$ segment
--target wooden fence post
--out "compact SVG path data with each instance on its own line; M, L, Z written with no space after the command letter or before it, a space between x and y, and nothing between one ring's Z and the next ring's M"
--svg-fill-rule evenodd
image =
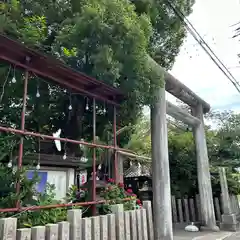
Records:
M17 218L2 218L4 219L0 219L0 239L3 240L16 239L17 222Z
M142 236L143 240L148 240L148 236L147 225L147 220L146 209L142 208L144 209L139 210L141 211L142 225Z
M177 199L177 203L179 218L179 222L182 223L184 222L183 213L182 203L182 199Z
M143 208L146 209L147 221L148 236L149 240L153 240L154 238L153 224L152 209L151 201L143 201Z
M17 229L17 240L30 240L31 238L31 228L25 228L21 229Z
M184 198L183 200L184 204L184 210L185 222L188 223L190 222L189 207L188 203L188 199Z
M116 239L116 218L114 214L109 214L107 215L108 217L108 238L111 239Z
M196 202L197 216L197 222L198 220L201 224L202 222L202 213L201 208L200 197L198 193L196 196Z
M67 222L62 221L64 222L59 222L58 225L58 234L59 240L70 240L70 224L71 223Z
M106 215L102 215L104 216L100 216L100 239L103 240L108 240L108 216Z
M82 239L85 240L91 240L92 236L92 225L91 218L83 218L82 221Z
M58 240L58 224L47 224L46 227L46 240Z
M31 230L31 240L34 240L45 239L45 226L34 226L36 227L32 227Z
M217 221L221 221L221 216L220 205L219 198L215 197L214 200L215 209L215 213Z
M125 240L131 240L131 236L130 225L130 211L125 211L124 214L124 218L125 234Z
M172 211L172 216L174 224L175 223L177 223L177 213L176 200L175 196L171 196Z
M135 210L131 210L133 211L130 211L130 223L131 235L131 239L137 239L137 230L136 221L137 223L136 219L136 215Z
M138 235L137 239L139 240L142 240L142 226L141 211L139 210L135 210L136 217L137 223L137 237Z
M67 217L68 221L70 224L70 239L73 240L81 240L82 236L82 211L79 209L70 209L72 210L68 210L68 214Z
M92 233L92 240L100 240L100 216L95 216L97 217L91 217Z
M112 205L111 208L112 213L115 214L116 218L116 240L124 240L125 238L124 217L124 213L123 204L115 204L117 205Z
M196 222L196 213L195 210L196 212L196 207L194 203L194 199L190 198L189 201L190 208L191 220L192 222Z

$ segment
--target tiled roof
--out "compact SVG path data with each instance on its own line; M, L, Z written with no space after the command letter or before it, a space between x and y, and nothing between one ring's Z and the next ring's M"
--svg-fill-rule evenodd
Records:
M138 163L133 163L131 167L130 165L130 169L129 167L124 173L124 177L131 177L146 176L150 176L151 174L151 165L147 164L149 165L142 165Z

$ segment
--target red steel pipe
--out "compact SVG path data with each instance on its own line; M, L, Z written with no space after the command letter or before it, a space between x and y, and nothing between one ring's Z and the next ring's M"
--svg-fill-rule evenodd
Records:
M44 209L59 208L75 206L86 206L91 205L102 204L107 203L112 201L101 200L99 201L81 202L77 203L59 204L50 205L40 206L23 207L21 208L8 208L0 209L0 212L15 212L30 211L34 211ZM123 202L132 200L134 199L129 198L126 198L122 199Z
M96 201L96 150L94 147L93 152L93 157L92 174L92 201ZM93 99L93 141L94 145L96 141L96 101L94 97ZM96 207L94 204L92 207L92 215L95 216L96 214Z
M8 212L25 211L29 210L34 211L44 209L58 208L76 206L84 206L88 205L99 204L104 203L104 201L94 202L91 201L91 202L72 203L66 204L58 204L52 205L38 206L24 207L19 209L17 208L12 208L0 209L0 212Z
M23 103L21 117L21 130L24 131L25 127L25 116L27 100L27 94L28 82L29 74L27 70L25 71L24 82L23 99ZM21 169L22 165L23 151L23 144L24 144L23 140L23 136L21 136L19 146L18 163L18 169ZM19 196L20 190L20 183L18 180L16 187L16 191L18 196ZM15 207L20 208L20 201L18 200Z
M113 130L114 146L114 177L116 184L119 180L118 179L118 166L117 151L116 152L117 146L117 137L116 133L117 131L116 129L117 121L116 117L117 118L116 108L114 105L114 109L113 114L114 114L113 119L114 117L113 122Z
M8 132L13 133L19 134L21 135L32 136L44 139L57 140L64 142L69 142L75 144L80 144L85 145L89 147L97 147L107 149L114 149L118 150L118 148L116 148L113 146L104 145L100 144L85 142L86 141L81 141L65 138L59 138L48 135L26 131L12 128L6 127L4 127L0 126L0 131Z

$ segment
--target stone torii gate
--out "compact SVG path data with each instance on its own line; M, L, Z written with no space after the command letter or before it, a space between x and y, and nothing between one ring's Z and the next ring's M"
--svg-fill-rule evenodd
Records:
M205 228L216 231L217 229L213 202L211 180L209 168L209 161L204 126L203 114L210 110L210 105L203 100L183 84L162 68L152 59L150 59L153 65L154 69L163 72L165 81L164 85L157 89L153 90L155 101L151 107L151 127L152 149L152 161L153 197L154 219L154 240L173 240L172 221L171 196L170 181L168 146L168 136L166 114L176 118L191 126L193 130L196 148L197 162L198 180L200 199L201 212L203 217L202 222ZM192 114L166 101L165 95L165 91L167 91L191 107Z

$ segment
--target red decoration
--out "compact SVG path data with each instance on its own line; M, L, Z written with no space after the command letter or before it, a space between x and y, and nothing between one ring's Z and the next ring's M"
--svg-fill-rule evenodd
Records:
M123 189L124 185L123 183L119 183L118 185L121 189L122 187Z
M114 183L114 179L110 178L108 180L109 183Z
M128 194L129 193L133 193L132 189L128 188L130 189L127 189Z
M141 201L138 199L137 198L136 203L139 205L141 205Z
M81 178L81 182L82 184L85 183L85 175L82 175Z

